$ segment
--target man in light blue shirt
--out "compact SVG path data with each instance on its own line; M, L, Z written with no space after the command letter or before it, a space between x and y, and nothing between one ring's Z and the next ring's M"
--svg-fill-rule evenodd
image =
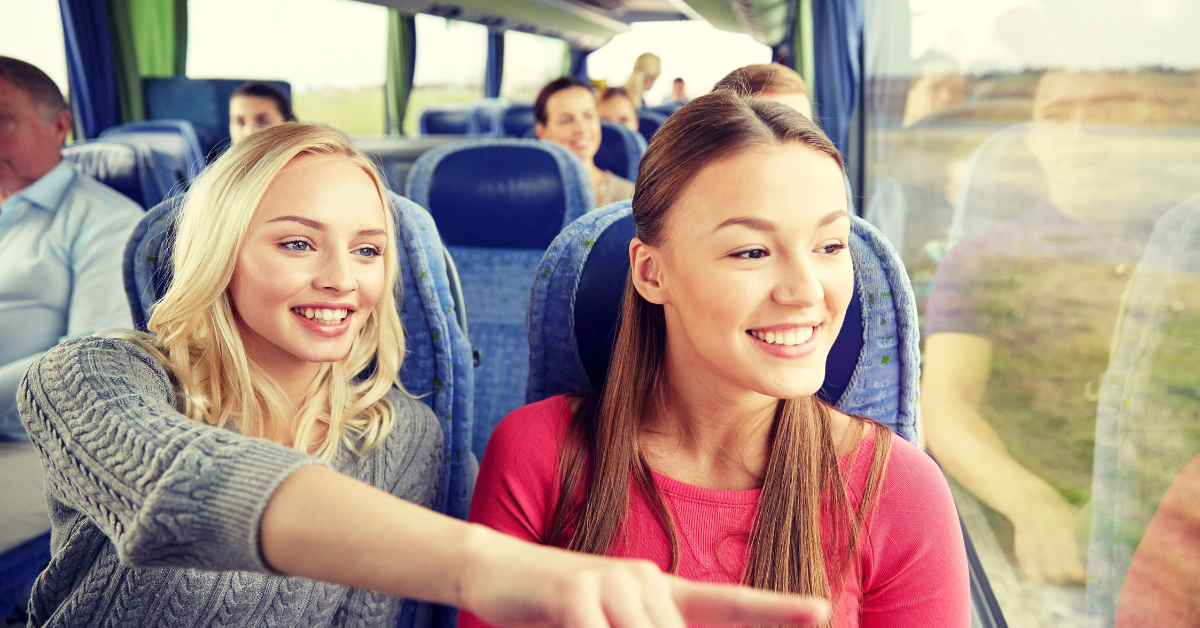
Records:
M144 212L133 201L78 171L74 165L62 159L60 151L71 124L71 114L58 88L44 72L25 62L0 55L0 438L25 438L16 405L16 388L26 369L40 354L66 338L88 335L114 327L130 328L132 323L122 279L122 256L130 233Z

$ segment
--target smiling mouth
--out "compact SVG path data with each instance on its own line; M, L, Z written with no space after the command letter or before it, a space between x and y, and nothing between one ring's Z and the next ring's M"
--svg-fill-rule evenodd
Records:
M329 325L335 325L339 324L345 320L350 312L346 309L301 308L291 308L291 310L298 315L320 324Z
M812 337L815 327L799 327L780 332L761 332L748 329L746 333L766 343L781 346L792 346L804 344Z

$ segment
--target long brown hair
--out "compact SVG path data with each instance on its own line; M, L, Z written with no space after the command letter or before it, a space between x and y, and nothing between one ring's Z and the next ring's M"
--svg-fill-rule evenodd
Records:
M644 300L627 277L619 331L603 390L581 397L561 452L560 493L549 537L551 542L575 551L605 555L618 535L628 509L630 480L644 495L664 528L671 546L671 571L677 571L681 555L676 530L669 508L639 448L639 423L657 403L662 386L667 333L663 307ZM869 513L890 447L890 433L877 424L873 458L865 491L857 511L852 510L835 451L830 408L814 397L779 400L772 425L772 443L742 582L761 588L838 599L852 557L856 556L860 529ZM741 96L724 90L696 98L669 118L654 137L641 162L632 206L637 238L653 247L664 240L668 214L692 178L706 165L754 147L794 143L812 147L844 167L840 155L828 138L809 119L785 105ZM822 512L832 516L831 538L821 538ZM827 564L823 543L834 559Z

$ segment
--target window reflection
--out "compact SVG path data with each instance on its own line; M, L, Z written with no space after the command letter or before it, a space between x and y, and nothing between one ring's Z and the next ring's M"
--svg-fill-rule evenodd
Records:
M1179 43L1182 26L1197 22L1196 6L1157 3L1153 19L1125 2L1032 4L1007 10L997 0L969 8L933 0L913 0L912 31L875 33L916 53L906 65L892 60L867 62L867 215L901 250L920 301L924 335L922 406L925 442L953 481L959 506L1009 626L1199 626L1200 509L1200 356L1200 283L1200 209L1200 105L1200 59ZM898 2L878 0L866 15L896 15ZM979 14L965 35L968 11Z

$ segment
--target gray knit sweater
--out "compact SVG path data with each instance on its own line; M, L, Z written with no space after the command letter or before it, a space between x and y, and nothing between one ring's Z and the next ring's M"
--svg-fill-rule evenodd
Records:
M311 456L262 439L246 437L189 420L177 411L172 386L162 365L130 341L88 337L63 343L43 356L28 370L18 395L22 420L43 458L49 514L52 521L52 561L34 584L29 610L31 626L239 626L394 626L403 600L386 595L307 580L273 576L261 557L258 534L260 519L270 494L289 473L306 464L326 464ZM441 429L429 408L395 390L390 397L396 408L396 426L383 444L360 459L344 447L327 466L424 507L432 504L441 456Z

